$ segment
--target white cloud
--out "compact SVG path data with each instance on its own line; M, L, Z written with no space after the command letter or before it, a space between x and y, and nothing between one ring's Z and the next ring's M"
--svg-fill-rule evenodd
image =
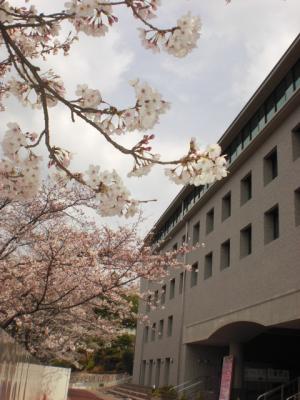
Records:
M160 124L150 132L157 134L155 150L162 153L168 159L181 154L185 151L190 137L196 136L204 143L214 142L218 139L292 41L299 31L300 0L253 0L249 1L235 0L228 7L223 0L211 0L206 2L197 0L164 0L159 18L152 22L161 26L169 26L182 14L189 10L200 16L203 22L203 29L198 48L185 59L176 59L164 54L155 55L141 47L135 28L142 25L137 21L132 19L126 9L118 13L121 22L104 38L92 38L81 36L80 43L75 45L69 58L58 57L51 61L53 67L65 79L70 95L74 94L76 83L87 83L95 88L99 88L103 96L113 104L123 105L133 101L132 89L127 84L127 80L138 76L147 81L162 93L163 97L172 102L172 107L167 115L162 116ZM179 189L168 181L161 168L155 168L151 174L142 180L126 179L132 161L111 148L93 129L80 122L73 124L63 108L58 106L52 113L53 142L67 148L75 153L73 165L74 169L84 168L90 163L98 163L104 168L115 168L119 170L136 198L156 198L160 201L145 206L145 212L149 217L148 227L162 213ZM4 130L6 121L19 120L28 130L31 125L35 129L42 127L42 120L38 112L31 113L9 101L9 113L1 115L0 136ZM56 5L60 8L61 0L54 0L44 3L55 10ZM140 135L134 134L130 139L120 139L127 145L139 139Z

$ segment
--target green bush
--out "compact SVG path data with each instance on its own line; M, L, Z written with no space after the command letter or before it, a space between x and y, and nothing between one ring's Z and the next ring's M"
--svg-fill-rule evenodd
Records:
M173 386L165 386L160 388L154 389L152 391L152 396L155 397L160 397L166 399L177 399L177 393Z

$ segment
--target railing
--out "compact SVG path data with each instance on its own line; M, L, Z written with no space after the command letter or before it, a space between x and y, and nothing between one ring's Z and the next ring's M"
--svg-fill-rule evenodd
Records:
M189 400L194 400L200 392L201 394L205 393L207 398L209 398L208 395L209 394L213 395L213 382L211 377L207 376L201 376L185 382L181 384L174 387L174 388L179 396L183 396Z
M298 392L288 397L286 400L300 400L300 392Z
M286 400L290 397L296 396L295 395L295 393L299 391L300 378L297 378L287 383L281 385L258 396L256 400L278 400L278 399L282 400ZM294 399L292 400L296 400L298 399Z
M174 389L178 392L182 391L183 389L183 388L187 387L193 383L194 383L199 380L200 380L200 377L196 377L198 378L194 378L186 381L176 386L174 386Z
M202 379L190 385L182 390L182 392L188 400L193 400L196 396L201 388L202 391L203 389L203 381ZM179 396L181 392L178 392Z

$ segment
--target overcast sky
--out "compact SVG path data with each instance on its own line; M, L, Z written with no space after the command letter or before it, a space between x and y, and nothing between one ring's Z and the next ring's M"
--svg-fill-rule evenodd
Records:
M153 86L172 104L171 110L161 117L161 122L150 132L156 134L155 150L168 159L184 154L190 137L197 137L200 143L205 144L216 142L256 89L298 34L300 29L300 0L232 0L231 5L226 5L225 0L163 0L155 24L163 27L172 26L178 17L189 11L201 17L203 26L198 48L184 59L177 59L167 54L154 54L141 46L136 28L142 25L132 18L126 8L116 10L120 20L104 38L93 38L80 34L80 41L73 48L69 57L57 56L48 62L65 81L69 98L73 98L77 83L87 83L90 87L99 89L104 99L120 107L128 106L134 103L133 92L127 81L137 77ZM52 142L74 153L72 170L84 170L90 163L99 164L102 168L117 169L126 182L134 197L140 199L157 199L157 203L150 203L143 208L146 219L145 232L152 226L180 189L169 181L161 168L154 168L151 174L141 179L135 178L128 179L126 175L133 161L113 151L95 131L79 122L73 124L63 108L58 106L51 113ZM7 112L0 114L0 138L3 134L8 121L17 121L24 130L39 130L42 126L42 116L40 112L22 108L13 100L9 100ZM60 10L63 0L36 0L37 9L43 11ZM130 139L122 140L125 144L136 142L141 135L132 134ZM21 1L11 1L13 5Z

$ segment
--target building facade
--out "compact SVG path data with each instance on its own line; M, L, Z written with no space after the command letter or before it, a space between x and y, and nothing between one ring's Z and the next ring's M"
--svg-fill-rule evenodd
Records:
M300 35L294 42L220 139L219 143L228 157L230 173L227 178L205 187L184 187L154 226L153 247L162 252L175 248L186 242L190 245L205 243L185 256L185 262L193 266L191 271L170 271L169 277L162 282L142 281L140 290L153 292L148 304L140 303L140 312L149 316L150 326L139 325L137 331L133 381L138 384L153 386L177 385L201 378L205 382L205 390L210 391L214 398L218 397L223 357L230 354L234 356L233 394L238 398L251 399L277 385L300 375ZM157 305L153 310L150 303Z

